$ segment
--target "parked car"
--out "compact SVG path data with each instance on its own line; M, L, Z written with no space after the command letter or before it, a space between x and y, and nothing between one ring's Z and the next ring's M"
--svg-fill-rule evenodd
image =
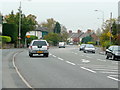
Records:
M38 55L42 54L46 57L48 57L49 53L48 51L49 47L49 45L46 40L32 40L29 46L29 56L32 57L34 53L35 54L39 54Z
M110 58L114 60L116 59L120 59L120 46L114 45L112 46L111 46L107 49L106 50L106 59L109 59Z
M59 48L65 48L65 42L59 42Z
M89 52L95 53L95 49L94 45L90 44L86 44L84 48L83 47L83 51L84 53Z
M83 50L86 44L81 44L79 48L79 51Z

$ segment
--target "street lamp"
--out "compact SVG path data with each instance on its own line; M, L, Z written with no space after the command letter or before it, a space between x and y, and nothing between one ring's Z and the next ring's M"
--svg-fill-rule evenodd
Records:
M102 13L102 17L103 23L104 25L104 11L100 10L95 10L93 11L98 11Z
M19 42L19 49L20 47L21 41L20 43L21 37L21 2L20 0L19 12L19 38L18 36Z

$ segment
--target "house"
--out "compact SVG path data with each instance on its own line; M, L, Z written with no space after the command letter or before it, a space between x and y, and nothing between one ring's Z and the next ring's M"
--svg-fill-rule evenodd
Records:
M75 44L77 44L81 41L81 37L84 33L80 30L79 30L75 33L72 32L72 30L69 30L69 34L68 32L69 38L68 37L69 42L71 42Z
M38 39L40 39L44 37L44 36L48 34L48 29L45 27L40 27L40 26L35 29L35 30L27 32L26 35L26 36L29 35L33 35L38 37Z

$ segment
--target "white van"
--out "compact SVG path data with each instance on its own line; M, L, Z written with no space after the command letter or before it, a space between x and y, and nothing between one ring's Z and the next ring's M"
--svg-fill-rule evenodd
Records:
M59 48L65 48L65 42L59 42Z

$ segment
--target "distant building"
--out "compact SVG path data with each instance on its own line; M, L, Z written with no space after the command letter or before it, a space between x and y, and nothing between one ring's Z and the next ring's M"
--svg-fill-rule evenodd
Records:
M81 37L84 33L80 30L79 30L75 33L72 32L72 30L69 30L69 34L68 32L69 38L68 37L69 42L71 42L75 44L77 44L81 41Z
M48 34L48 29L45 27L37 27L35 30L27 32L26 35L33 35L38 37L38 39L40 39L44 37L44 36Z

